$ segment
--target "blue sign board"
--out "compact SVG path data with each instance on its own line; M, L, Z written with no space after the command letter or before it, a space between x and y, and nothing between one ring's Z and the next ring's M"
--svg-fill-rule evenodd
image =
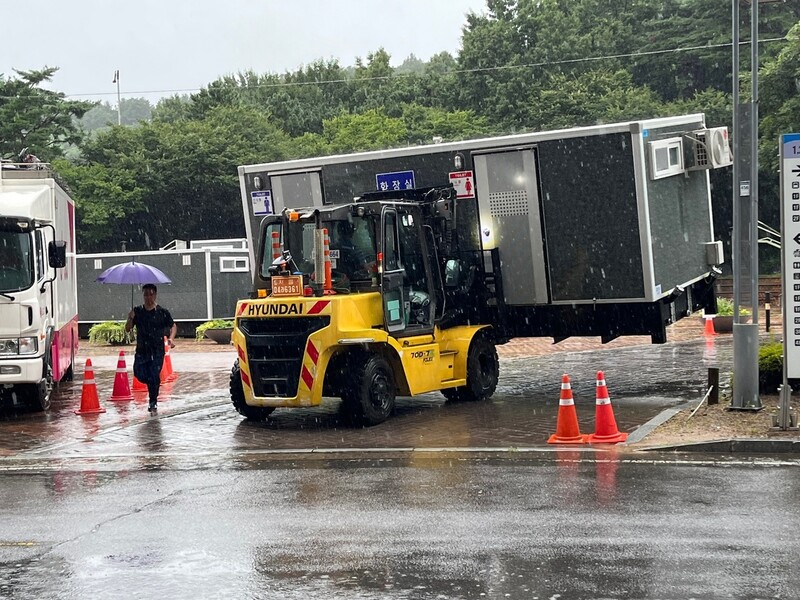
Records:
M376 186L378 191L396 191L404 189L415 189L414 171L404 171L402 172L376 174Z

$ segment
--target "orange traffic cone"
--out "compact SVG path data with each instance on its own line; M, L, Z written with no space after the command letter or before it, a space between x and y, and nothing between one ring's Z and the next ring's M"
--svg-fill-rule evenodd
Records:
M87 359L85 366L80 409L75 411L75 414L93 414L106 412L106 410L100 406L91 359Z
M704 335L707 336L712 336L716 335L713 320L713 316L707 315L704 316L705 320Z
M595 432L587 437L587 443L616 443L625 441L628 434L619 432L616 423L603 372L598 370L597 375L597 380Z
M562 377L561 391L559 403L559 408L556 431L547 441L551 444L581 444L585 443L585 436L580 434L576 410L574 404L569 376L565 373Z
M131 392L127 371L124 353L125 352L120 350L112 394L110 398L111 401L118 401L133 400L133 396Z
M166 336L162 339L164 340L165 354L161 372L160 373L160 381L162 384L170 381L174 381L177 377L173 370L170 354L170 347Z
M134 375L133 382L133 392L148 392L148 386L142 382Z

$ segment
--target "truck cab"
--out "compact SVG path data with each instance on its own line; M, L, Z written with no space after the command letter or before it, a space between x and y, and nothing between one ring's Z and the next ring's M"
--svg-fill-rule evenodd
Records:
M12 404L45 411L50 406L52 390L56 382L71 379L78 340L77 321L77 298L74 276L74 252L67 253L74 247L74 205L63 187L55 180L53 172L45 165L31 170L24 165L3 164L0 168L0 399L10 399Z

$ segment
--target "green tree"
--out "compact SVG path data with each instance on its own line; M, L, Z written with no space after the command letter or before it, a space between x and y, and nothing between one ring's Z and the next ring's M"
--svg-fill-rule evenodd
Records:
M759 86L761 123L759 156L760 164L768 170L777 174L779 170L778 141L781 134L800 131L800 21L787 34L787 43L776 59L765 65L761 73Z
M144 121L151 121L153 108L148 99L142 98L122 98L120 103L121 105L121 117L122 125L134 125Z
M410 74L414 73L419 74L425 70L425 62L418 58L412 53L393 71L397 74Z
M537 99L528 105L528 116L526 120L533 128L538 130L569 127L652 117L664 113L663 104L649 88L633 86L630 73L624 70L619 70L614 72L597 70L588 72L575 76L559 73L548 78L546 87L540 93Z
M664 53L637 58L631 68L636 84L647 84L668 101L692 97L697 91L710 89L730 91L731 87L732 53L729 45L732 39L731 0L667 0L661 4L660 9L642 22L640 39L633 51L648 52L668 51ZM781 38L797 20L797 3L782 3L760 5L759 30L761 40ZM740 14L740 39L746 43L750 34L750 12L748 3L742 3ZM776 56L783 44L777 43L765 43L760 46L761 59L768 61ZM749 47L743 45L740 56L742 68L749 69Z
M117 111L107 101L96 105L86 112L79 122L82 129L86 132L92 132L101 129L109 128L117 123Z
M54 67L46 67L40 70L28 71L15 71L17 77L9 79L0 74L0 156L15 158L25 146L43 161L50 161L62 156L67 145L80 143L82 135L77 122L95 103L85 101L67 100L64 94L42 88L41 84L50 81L58 69Z
M408 136L408 131L402 119L390 117L384 112L377 110L370 110L356 115L344 114L324 122L324 131L323 136L332 152L337 153L343 153L372 150L394 147L404 144Z
M221 106L211 110L204 120L143 123L137 128L116 127L100 133L85 144L82 161L64 170L75 193L78 212L78 245L81 252L114 250L125 240L129 249L152 249L160 247L173 239L195 239L244 236L244 229L236 168L242 164L284 159L288 138L259 111L246 107Z
M463 49L459 57L460 83L464 105L506 128L527 128L530 109L544 90L559 91L551 86L552 81L570 81L569 77L580 77L584 73L600 69L614 73L624 67L622 59L613 57L630 52L635 48L642 21L655 13L658 0L491 0L486 15L468 14L462 42ZM570 92L570 83L560 91Z
M322 121L336 116L349 108L350 104L347 75L337 61L326 61L318 60L301 69L282 75L268 73L263 75L248 71L216 80L205 89L191 97L191 105L187 107L186 118L201 119L216 106L251 106L270 116L275 124L294 137L310 132L322 133Z
M189 95L174 95L173 96L160 99L154 108L151 114L152 120L167 123L173 123L181 120L185 120L189 119L191 114L193 101Z
M478 117L471 111L455 111L449 112L439 108L427 107L416 104L403 106L402 119L406 128L408 137L407 141L411 144L431 144L434 137L440 137L445 141L452 141L477 138L487 136L490 130L487 120L483 117Z

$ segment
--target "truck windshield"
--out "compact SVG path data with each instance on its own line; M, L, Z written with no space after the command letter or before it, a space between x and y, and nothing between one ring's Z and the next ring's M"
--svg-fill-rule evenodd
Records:
M353 216L350 220L323 221L319 225L329 230L331 266L334 285L341 282L344 286L351 282L371 283L377 274L377 258L374 221L370 218ZM317 226L314 221L299 221L288 223L285 235L285 244L290 251L297 270L309 275L314 273L314 231Z
M0 231L0 292L9 292L27 289L33 284L33 257L30 233Z

